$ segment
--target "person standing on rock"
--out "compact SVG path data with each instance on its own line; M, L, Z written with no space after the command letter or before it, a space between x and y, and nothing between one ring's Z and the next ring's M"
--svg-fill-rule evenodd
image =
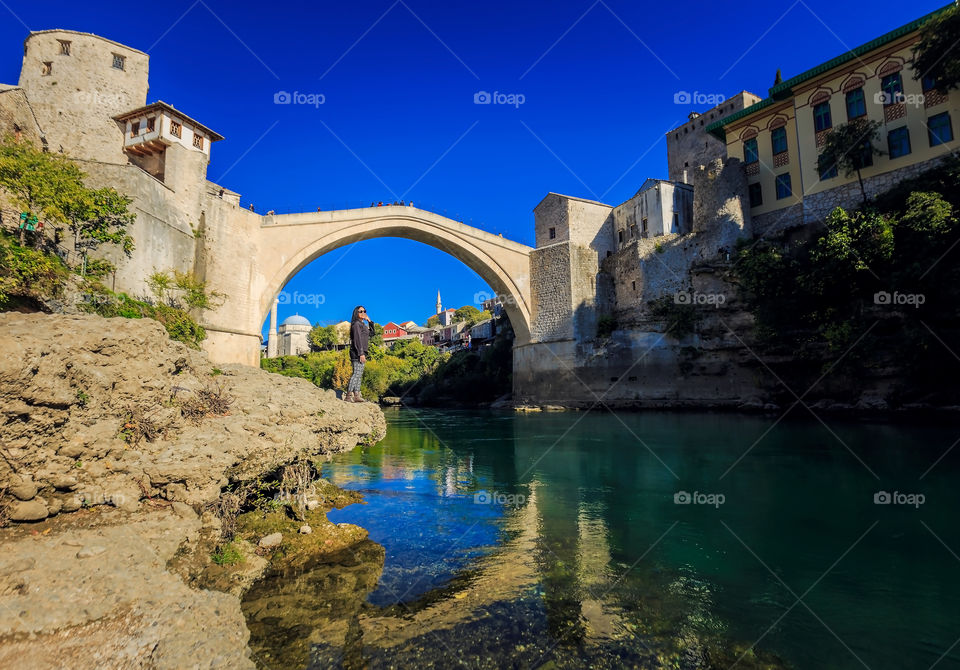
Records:
M363 306L357 306L353 312L351 320L351 333L350 356L353 368L353 372L350 378L345 398L346 402L365 402L360 393L362 375L368 352L369 338L374 335L374 327Z

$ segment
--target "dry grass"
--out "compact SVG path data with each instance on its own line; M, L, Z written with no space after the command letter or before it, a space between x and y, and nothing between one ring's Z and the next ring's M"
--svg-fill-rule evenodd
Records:
M205 418L227 415L234 401L235 397L226 392L220 383L209 384L204 388L197 391L192 395L179 402L182 417L195 425L199 425Z
M164 409L160 407L150 410L145 410L142 406L130 405L126 409L125 421L118 435L131 446L137 446L143 438L150 442L160 437L166 437L170 425L157 420L157 415Z

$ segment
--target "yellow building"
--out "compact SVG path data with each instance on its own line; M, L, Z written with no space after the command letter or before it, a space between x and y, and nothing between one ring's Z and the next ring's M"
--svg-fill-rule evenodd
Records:
M912 47L919 41L922 24L950 8L952 3L769 89L769 97L709 126L706 130L725 142L728 156L742 159L748 182L749 204L754 232L760 234L822 219L836 206L854 207L863 200L856 174L818 173L817 159L827 133L834 127L860 117L882 122L878 147L885 155L874 156L872 165L861 171L867 196L874 196L934 165L957 147L954 124L959 115L960 93L946 94L930 78L916 79L912 66Z

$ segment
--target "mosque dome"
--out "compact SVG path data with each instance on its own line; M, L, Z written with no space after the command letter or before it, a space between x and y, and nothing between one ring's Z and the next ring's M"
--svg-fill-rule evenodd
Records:
M291 326L295 325L312 327L312 325L308 319L302 316L296 314L288 317L279 325L284 326Z

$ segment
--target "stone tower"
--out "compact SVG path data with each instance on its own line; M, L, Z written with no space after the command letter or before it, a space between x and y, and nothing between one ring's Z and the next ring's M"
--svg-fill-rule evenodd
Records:
M442 312L442 306L440 294L440 291L438 290L436 306L436 313L439 314Z
M110 163L126 163L123 133L113 117L146 104L148 88L149 56L145 53L96 35L66 30L33 31L26 39L19 85L26 92L50 150Z

